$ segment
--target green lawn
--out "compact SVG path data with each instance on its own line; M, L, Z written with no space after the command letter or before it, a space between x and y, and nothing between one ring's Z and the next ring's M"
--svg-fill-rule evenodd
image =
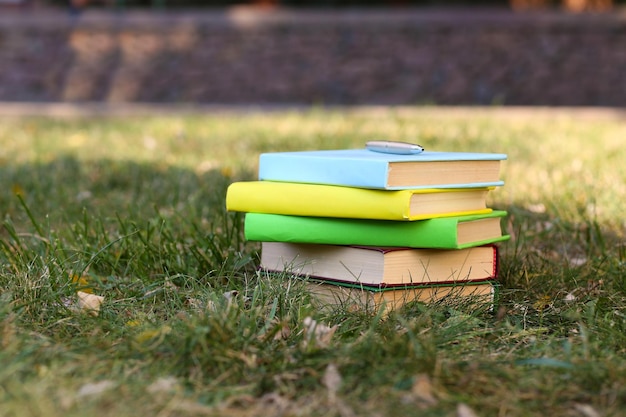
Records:
M0 215L0 416L301 416L471 416L515 416L619 416L626 410L626 202L626 115L540 111L413 109L310 110L301 112L229 113L178 116L74 119L0 118ZM490 205L510 212L504 227L513 238L502 246L500 305L493 311L472 311L460 305L411 305L386 317L359 310L316 311L302 286L258 273L258 245L243 241L241 215L224 211L225 188L233 181L255 178L259 152L359 147L368 139L414 140L431 150L508 153L502 172L506 185L490 194ZM77 307L77 289L105 297L97 316ZM306 331L309 317L321 328L336 326L332 337L314 337Z

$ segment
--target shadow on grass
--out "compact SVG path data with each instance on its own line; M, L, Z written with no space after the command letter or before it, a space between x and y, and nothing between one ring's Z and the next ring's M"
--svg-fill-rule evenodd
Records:
M4 226L0 232L5 247L4 254L10 264L26 263L38 256L77 273L91 272L103 275L137 275L146 280L177 276L192 277L203 281L228 278L229 273L241 266L244 249L241 215L225 212L225 189L234 179L226 173L213 169L199 171L168 165L106 160L84 161L68 156L42 163L23 165L6 164L0 168L0 182L6 186L0 196L0 210L4 217Z
M18 219L23 211L15 194L20 194L31 211L38 218L48 217L53 222L59 219L76 219L82 217L84 210L108 217L119 215L140 219L152 215L155 211L177 211L194 210L198 217L211 218L223 212L225 189L233 179L227 173L212 169L197 171L169 165L106 160L84 161L69 156L42 163L15 166L7 164L0 168L0 180L5 186L0 196L0 209L4 214Z

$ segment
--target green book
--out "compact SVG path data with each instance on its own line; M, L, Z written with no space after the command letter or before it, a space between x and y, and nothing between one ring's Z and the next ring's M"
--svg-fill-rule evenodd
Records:
M507 212L496 210L490 213L423 220L408 222L380 220L333 218L294 216L254 213L247 213L245 219L245 236L247 240L256 241L310 243L343 245L403 247L450 249L460 249L488 244L509 239L509 235L503 235L500 222Z

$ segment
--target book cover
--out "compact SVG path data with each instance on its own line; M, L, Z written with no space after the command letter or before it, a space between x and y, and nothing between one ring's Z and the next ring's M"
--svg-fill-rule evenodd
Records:
M497 300L498 284L494 281L475 282L452 285L427 285L397 288L399 287L383 288L369 287L361 285L338 285L324 281L307 280L305 284L307 290L320 308L357 308L372 311L382 310L386 313L404 306L409 303L420 302L428 304L437 303L448 303L456 308L464 307L492 309Z
M450 217L404 222L380 220L311 217L255 213L245 214L244 231L247 240L256 241L264 241L344 245L455 249L484 245L509 239L508 235L502 235L500 220L506 215L505 211L495 210L490 213L484 214Z
M331 150L269 153L261 154L259 162L259 180L311 183L368 188L388 189L423 188L453 188L499 186L503 184L499 177L501 161L506 159L506 155L494 153L433 152L426 151L418 154L407 155L388 154L361 149L350 149L346 150Z
M398 286L432 284L449 284L461 282L493 280L497 277L498 258L497 247L493 245L454 250L397 248L346 246L277 242L262 242L260 268L275 272L287 272L312 278L375 286Z
M312 184L266 181L233 182L227 189L226 200L226 210L234 211L321 217L334 217L391 220L413 220L472 214L487 213L491 211L486 204L486 197L491 188L437 189L401 190L393 191Z

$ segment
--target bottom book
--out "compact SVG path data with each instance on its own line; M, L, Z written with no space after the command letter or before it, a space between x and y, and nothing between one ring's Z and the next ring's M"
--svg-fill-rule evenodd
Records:
M476 308L492 309L496 301L498 285L496 281L487 281L450 285L420 285L408 287L381 287L357 285L346 285L325 281L307 280L306 284L307 290L317 303L319 307L342 307L363 309L371 311L377 311L381 309L387 312L400 308L411 302L434 303L448 303L458 307L468 306Z

